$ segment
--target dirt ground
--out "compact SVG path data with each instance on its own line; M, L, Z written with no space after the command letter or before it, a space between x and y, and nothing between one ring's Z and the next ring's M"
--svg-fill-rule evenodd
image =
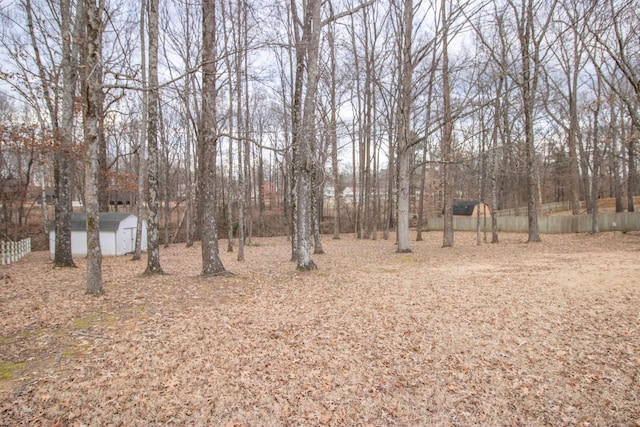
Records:
M286 238L259 238L245 250L246 262L235 261L236 253L221 252L224 265L234 276L203 279L200 274L200 249L175 245L160 252L164 276L142 277L146 260L134 262L128 257L103 259L105 295L95 299L84 294L84 260L78 259L78 269L53 269L47 252L36 252L0 271L0 425L141 426L178 425L265 426L293 425L576 426L640 426L640 233L588 235L542 235L543 243L527 244L525 235L503 234L499 244L476 245L474 234L456 233L456 247L441 249L442 234L431 232L423 242L412 242L413 254L397 254L392 240L324 239L326 254L313 256L320 269L304 273L295 271Z

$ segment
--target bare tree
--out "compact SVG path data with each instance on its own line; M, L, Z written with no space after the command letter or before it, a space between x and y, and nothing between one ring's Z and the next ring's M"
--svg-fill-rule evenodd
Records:
M441 143L442 147L444 198L444 207L443 214L444 218L443 237L443 247L452 247L454 243L453 214L453 186L451 170L452 154L452 148L453 120L451 102L451 93L449 69L449 57L448 50L450 21L447 12L447 0L442 0L441 5L441 15L443 29L442 34L442 74L443 96L443 118L442 139Z
M320 13L321 9L321 0L310 0L305 9L302 33L301 43L296 46L296 50L303 50L303 62L298 64L296 72L300 74L306 69L306 90L301 111L302 118L298 123L299 127L294 142L296 153L294 160L296 183L296 206L297 234L296 239L298 244L297 251L297 270L309 270L318 268L311 258L311 215L312 211L311 204L313 161L313 151L316 145L315 114L315 104L319 74L318 60L320 33L322 26Z
M141 70L142 100L142 107L139 130L139 145L137 153L138 160L137 203L137 221L135 246L133 260L141 260L143 219L145 194L146 170L146 150L147 128L148 93L147 70L147 66L146 59L147 55L145 39L146 28L145 23L148 1L142 0L140 10L140 48Z
M335 23L328 24L327 41L329 53L328 75L329 97L329 106L328 123L326 123L327 131L331 153L331 167L333 186L333 213L334 217L333 230L333 239L340 239L341 228L340 221L340 195L338 187L339 180L338 159L337 116L337 84L337 74L335 32Z
M521 92L524 125L525 149L525 166L527 186L528 238L528 242L540 242L538 223L538 213L536 153L534 125L534 118L536 106L536 97L541 70L542 50L542 43L553 16L557 1L553 0L537 3L532 0L521 0L518 5L514 0L509 0L509 5L515 19L520 51L521 70L517 84Z
M47 70L41 54L41 47L34 19L34 11L31 0L24 0L23 6L27 17L27 25L30 36L37 72L41 85L57 147L54 156L55 203L56 233L54 265L61 267L76 267L72 257L71 238L72 189L73 163L73 136L75 100L77 83L80 34L82 17L82 7L76 7L75 23L72 17L73 10L69 0L60 0L60 31L62 43L59 67L62 73L62 104L60 118L56 83Z
M83 57L82 90L85 147L85 197L87 241L87 260L86 293L96 296L102 294L102 273L101 269L102 257L99 230L99 190L98 186L100 173L99 160L100 140L99 129L102 122L100 115L102 111L100 104L102 100L102 81L101 62L102 58L101 49L102 25L100 0L85 0L86 22L85 41Z
M571 202L571 207L573 215L579 214L580 206L580 174L577 147L580 134L580 125L578 117L578 90L580 74L585 64L585 52L581 37L586 33L585 26L586 21L584 17L585 11L582 10L581 2L574 0L567 0L562 2L562 7L566 20L564 26L569 28L560 28L560 34L554 44L557 48L552 50L557 59L565 78L565 91L558 90L563 96L563 105L568 104L569 109L568 113L569 119L568 127L565 123L566 111L563 111L563 119L556 119L556 123L563 127L567 135L567 143L569 151L569 182Z
M397 119L398 120L397 137L398 186L397 229L397 252L411 252L409 234L409 209L410 197L409 193L410 181L410 162L412 154L411 126L410 122L413 99L412 89L414 61L412 59L413 18L414 8L412 0L404 0L402 8L402 24L398 37L400 78Z
M149 24L149 71L148 122L147 140L148 144L148 208L147 246L148 244L146 275L163 274L160 263L159 240L160 242L159 223L159 164L158 141L159 111L158 58L158 0L149 0L148 8Z
M640 79L638 70L639 32L637 23L639 16L639 6L636 0L622 1L610 0L594 3L595 10L589 25L589 33L594 41L593 49L588 49L591 61L597 70L600 77L625 105L628 115L636 132L640 127L640 113L638 107L640 96ZM638 173L636 164L637 138L633 137L629 139L627 146L627 187L628 211L632 213L635 209L633 197L637 193ZM597 52L602 52L607 60L599 60ZM588 41L583 41L589 45Z
M213 276L227 273L219 256L216 217L216 157L218 137L217 133L216 114L217 90L216 81L217 75L216 26L216 0L204 0L202 4L202 23L203 39L202 62L202 111L200 132L199 167L198 174L199 192L202 223L202 276Z
M592 115L591 135L592 155L591 168L592 172L591 203L592 227L591 232L594 234L599 233L598 210L599 206L600 174L602 159L606 145L602 144L600 133L600 114L604 101L602 95L602 79L596 76L595 98L589 108Z

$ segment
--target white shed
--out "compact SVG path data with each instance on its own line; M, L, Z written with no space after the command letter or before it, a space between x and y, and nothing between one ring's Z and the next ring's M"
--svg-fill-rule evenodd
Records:
M137 224L137 217L131 213L111 212L100 212L99 217L100 243L102 252L104 256L123 255L134 252ZM86 256L87 252L86 213L72 213L71 228L71 247L73 256ZM55 224L53 221L49 227L49 244L51 256L55 255ZM142 221L142 238L141 247L144 252L147 248L147 224L145 220Z

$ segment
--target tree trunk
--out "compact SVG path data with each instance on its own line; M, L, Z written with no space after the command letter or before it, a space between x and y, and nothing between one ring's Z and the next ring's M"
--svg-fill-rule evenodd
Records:
M162 174L162 185L163 215L163 241L165 249L169 247L169 234L170 212L170 195L169 190L170 176L169 149L168 142L165 131L165 124L162 111L162 107L159 102L158 108L159 126L159 130L161 145L161 156Z
M400 43L400 85L398 111L397 149L398 173L397 238L397 252L404 253L411 252L409 233L410 176L410 162L413 151L410 139L411 132L410 125L412 101L412 78L413 74L412 53L413 19L413 0L405 0L403 4L402 29Z
M139 128L139 146L137 151L138 165L137 196L136 204L137 206L137 217L136 236L134 254L132 260L141 260L142 234L144 209L145 193L146 161L147 118L148 100L148 90L147 73L145 33L145 21L147 1L143 0L141 3L140 16L140 47L141 69L142 101L142 113Z
M577 105L580 64L582 53L580 49L581 43L577 34L578 29L574 27L574 33L572 42L573 52L573 61L571 70L567 73L569 77L569 116L570 123L568 133L568 139L570 170L571 207L573 216L580 214L580 191L579 160L577 156L577 140L579 133L579 128L578 105Z
M420 182L418 212L417 224L416 241L423 241L422 233L424 225L424 205L425 197L426 171L427 151L426 144L423 149L422 158L422 163L420 167L421 171Z
M622 194L622 189L620 173L620 166L618 157L619 155L618 147L619 141L617 112L615 104L611 103L611 131L612 135L610 160L611 164L610 172L610 178L613 182L613 188L615 199L616 213L624 212L624 208Z
M320 168L316 166L316 170L312 175L312 219L313 231L314 249L313 254L325 254L324 250L322 246L321 237L321 230L320 228L323 215L323 192L324 187L318 178L323 172ZM324 164L323 159L321 159L319 164Z
M199 177L202 181L200 194L202 206L201 214L202 218L202 276L212 276L227 273L219 256L216 217L216 166L217 144L216 106L217 96L216 79L217 75L216 56L216 5L215 0L203 0L202 9L203 46L202 55L202 113L200 134L202 146L199 153L200 166Z
M149 86L148 109L148 213L147 239L148 251L146 274L150 275L163 273L160 263L159 240L159 178L158 128L159 116L158 57L158 0L149 0Z
M321 0L310 0L305 12L305 16L302 40L306 47L306 90L302 113L301 130L297 138L298 156L295 166L296 170L297 202L296 208L297 212L297 238L298 244L297 269L304 271L318 268L311 257L312 235L312 229L311 225L312 217L312 179L314 150L317 144L316 140L315 117L317 87L319 76L318 60L321 25L320 17Z
M449 81L448 37L449 25L446 10L446 0L442 0L441 5L443 31L442 38L442 59L443 67L442 71L443 81L443 121L442 142L443 170L444 218L443 247L452 247L454 243L453 210L453 186L451 170L452 152L452 143L453 121L451 109L451 91Z
M331 23L327 37L328 38L330 61L330 108L329 135L331 147L331 157L332 173L334 185L333 201L334 205L333 209L334 213L333 234L333 239L340 239L340 200L339 185L340 177L338 167L337 123L337 101L336 90L337 80L336 73L335 40L334 27Z
M501 109L501 105L502 89L504 81L504 77L501 77L498 81L498 85L496 91L496 97L494 103L494 120L491 138L491 159L492 159L490 191L491 193L491 224L492 234L491 243L499 243L498 224L497 218L498 202L498 182L500 171L500 163L498 159L498 142L499 130L502 116Z
M537 52L531 52L532 44L534 35L533 30L534 21L533 12L533 0L526 0L522 10L519 38L522 58L521 87L523 103L525 143L525 159L527 189L528 242L540 242L538 226L537 213L538 208L536 186L536 155L533 123L534 117L535 97L536 61L535 56Z
M85 43L82 85L83 112L85 147L85 192L87 247L86 293L95 296L102 294L102 275L101 268L102 256L100 244L99 225L99 192L100 170L99 156L100 146L100 135L101 111L100 104L102 100L101 75L99 71L101 64L101 36L102 26L101 22L99 0L85 0L86 6L86 39Z
M638 129L635 124L632 124L633 131L630 136L627 149L628 159L627 163L628 167L627 195L628 201L628 212L635 212L634 200L633 197L636 193L636 183L638 179L638 173L636 167L636 152L637 136Z
M73 39L71 32L71 8L69 0L61 0L62 34L62 60L61 64L63 84L62 119L59 134L59 146L54 158L54 172L56 199L55 208L56 230L54 265L58 267L76 267L72 257L71 238L72 190L72 183L73 169L72 165L73 127L76 89L77 81L77 66L79 45L77 40L79 29L84 21L84 12L81 1L76 8L76 30ZM28 9L31 13L30 1L27 1ZM54 133L57 128L54 124ZM72 50L72 41L74 45Z

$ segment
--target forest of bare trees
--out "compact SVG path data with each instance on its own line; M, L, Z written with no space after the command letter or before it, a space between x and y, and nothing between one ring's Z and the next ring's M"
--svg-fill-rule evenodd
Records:
M29 215L41 211L43 224L56 219L56 266L71 266L70 215L73 209L86 211L90 243L87 292L100 294L99 211L130 210L149 221L147 274L162 274L159 246L173 242L202 242L202 275L224 274L218 240L223 235L227 249L244 260L244 246L256 235L289 233L293 260L301 271L316 268L312 255L322 252L322 238L351 232L364 239L388 238L396 230L398 252L411 252L410 226L418 225L418 238L429 217L444 216L443 246L453 246L452 200L480 200L491 206L492 215L503 209L527 207L530 241L540 241L537 219L542 203L567 201L574 215L598 210L598 198L614 197L616 212L634 211L633 195L638 195L638 130L640 126L640 3L636 0L489 0L469 1L369 0L294 0L258 2L250 0L159 1L101 0L4 0L0 2L0 189L3 238L13 239L26 232ZM40 202L48 199L54 208L51 212ZM499 241L495 225L492 241Z

